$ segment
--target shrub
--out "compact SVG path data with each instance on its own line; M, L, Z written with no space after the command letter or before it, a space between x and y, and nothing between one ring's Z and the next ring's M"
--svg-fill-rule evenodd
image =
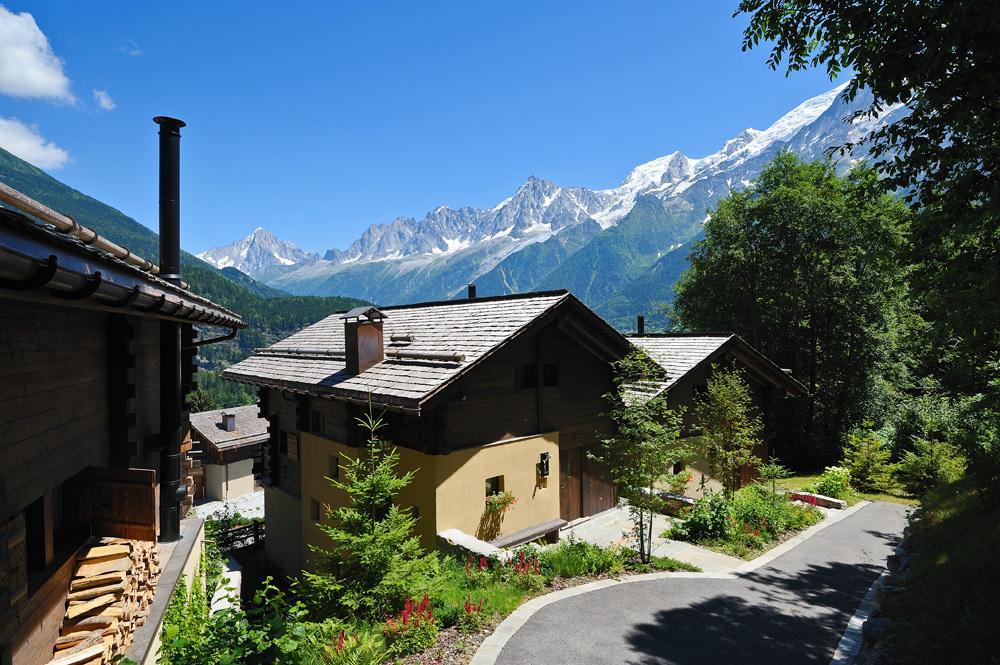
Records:
M939 393L929 393L908 399L903 403L893 419L894 433L892 439L893 456L899 460L907 452L916 450L915 446L916 440L952 441L957 425L961 423L960 406L947 397Z
M621 572L624 568L627 553L624 549L616 547L604 548L582 541L577 541L572 538L542 552L541 557L541 570L549 578L558 576L568 578L586 575L595 575Z
M948 443L936 443L924 440L917 440L914 444L914 450L906 452L901 460L896 466L895 474L897 479L908 493L921 497L940 485L957 480L964 474L965 462L958 448Z
M709 493L699 499L688 511L683 522L676 524L669 532L668 537L679 540L694 541L717 539L725 536L731 511L731 506L724 495Z
M852 495L851 482L851 472L846 468L838 466L826 467L826 468L815 485L810 488L816 493L838 499L846 499Z
M391 654L398 656L402 656L418 652L433 646L436 641L439 631L438 625L430 606L430 599L426 594L418 604L410 597L405 602L404 607L398 617L387 617L382 628L382 632Z
M892 468L890 463L891 453L888 445L877 433L867 430L849 435L844 450L843 467L849 471L852 486L859 491L868 492L884 491L890 485Z

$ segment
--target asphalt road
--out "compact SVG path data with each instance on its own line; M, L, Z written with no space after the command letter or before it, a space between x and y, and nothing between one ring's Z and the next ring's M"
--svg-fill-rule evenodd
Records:
M735 579L666 579L618 585L571 597L543 607L518 630L502 649L497 664L633 664L708 665L718 663L741 665L827 665L849 620L885 564L905 526L906 508L894 504L874 503L824 529L769 564Z

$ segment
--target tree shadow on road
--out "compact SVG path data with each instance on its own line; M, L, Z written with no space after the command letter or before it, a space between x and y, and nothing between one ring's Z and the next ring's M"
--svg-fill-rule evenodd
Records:
M873 564L824 563L811 565L793 574L766 568L743 577L749 583L740 595L721 594L682 608L661 610L655 614L653 622L637 624L624 637L637 658L632 663L644 665L706 665L714 663L804 665L827 664L850 617L857 608L870 585L880 573L881 568Z

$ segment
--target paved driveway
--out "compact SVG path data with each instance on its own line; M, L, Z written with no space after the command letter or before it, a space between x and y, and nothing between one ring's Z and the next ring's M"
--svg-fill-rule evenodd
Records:
M734 579L664 579L611 586L549 604L533 615L502 648L498 664L561 664L620 663L686 665L723 663L741 665L827 665L847 624L872 582L881 572L905 525L906 508L894 504L874 503L825 528L769 564Z

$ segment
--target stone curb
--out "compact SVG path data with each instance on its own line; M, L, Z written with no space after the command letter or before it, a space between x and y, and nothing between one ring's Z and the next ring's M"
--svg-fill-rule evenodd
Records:
M744 564L731 573L662 572L644 574L598 581L538 596L521 605L498 625L492 634L485 639L472 659L469 665L494 665L507 642L534 614L547 605L578 595L621 584L668 579L737 579L740 575L751 572L772 561L828 526L842 520L868 505L869 501L863 501L846 510L828 514L823 521L757 558Z
M862 627L876 606L878 590L883 584L888 574L886 569L871 585L856 611L849 621L847 626L830 661L830 665L850 665L854 663L860 651L863 640Z

